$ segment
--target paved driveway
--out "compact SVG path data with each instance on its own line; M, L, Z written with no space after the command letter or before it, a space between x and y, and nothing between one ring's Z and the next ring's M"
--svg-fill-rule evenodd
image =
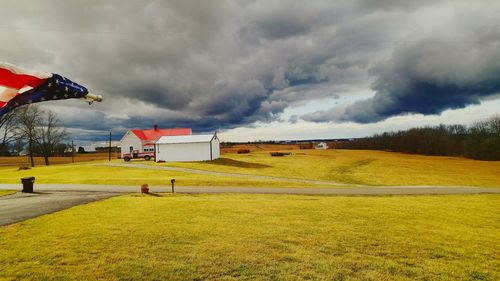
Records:
M40 192L28 194L19 192L13 195L5 196L0 196L0 225L6 225L47 214L51 213L78 205L84 204L118 195L117 193L97 192L81 192L67 191L63 192L45 191L44 192Z

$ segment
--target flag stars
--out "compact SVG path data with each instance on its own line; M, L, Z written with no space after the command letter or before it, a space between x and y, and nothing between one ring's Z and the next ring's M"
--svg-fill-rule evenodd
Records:
M59 100L73 98L80 98L84 96L88 92L86 88L82 87L68 79L59 77L54 77L39 86L29 90L23 93L23 95L14 100L8 105L14 108L21 106L25 104L33 104L39 102L43 102L53 100Z

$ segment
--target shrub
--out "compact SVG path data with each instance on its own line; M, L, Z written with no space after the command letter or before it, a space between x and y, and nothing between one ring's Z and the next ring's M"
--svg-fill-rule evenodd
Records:
M149 185L147 184L142 184L141 187L141 193L149 193Z
M281 157L290 155L292 153L286 152L287 153L281 152L270 152L270 155L273 157Z
M301 143L300 145L299 143L299 148L302 149L311 149L313 148L313 144L311 143Z
M240 154L246 154L250 153L250 150L248 149L241 149L237 150L237 153Z

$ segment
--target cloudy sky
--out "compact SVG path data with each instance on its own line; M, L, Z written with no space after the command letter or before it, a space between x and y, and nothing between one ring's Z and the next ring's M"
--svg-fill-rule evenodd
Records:
M46 102L43 107L57 112L62 123L77 141L92 142L102 140L111 129L117 137L129 128L148 128L156 124L162 127L190 127L197 133L219 130L222 140L231 141L362 137L378 132L435 124L469 123L486 118L500 111L500 1L436 1L363 0L333 1L216 1L136 1L0 0L0 60L30 69L61 74L104 96L105 102L89 105L77 100Z

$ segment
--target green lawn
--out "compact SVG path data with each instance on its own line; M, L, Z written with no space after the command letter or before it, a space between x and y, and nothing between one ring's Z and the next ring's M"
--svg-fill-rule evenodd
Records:
M408 196L342 197L286 195L168 195L157 197L152 196L130 195L84 205L9 226L0 228L0 279L13 280L124 280L389 280L500 280L500 195Z

